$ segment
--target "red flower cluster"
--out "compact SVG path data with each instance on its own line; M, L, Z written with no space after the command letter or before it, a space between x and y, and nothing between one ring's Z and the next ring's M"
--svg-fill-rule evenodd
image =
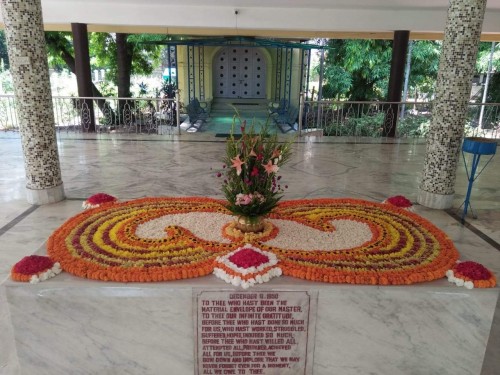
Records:
M471 261L464 261L454 265L452 269L447 271L446 275L449 281L454 283L459 286L463 285L469 289L476 288L488 288L495 287L496 283L496 278L489 270L479 263Z
M53 267L54 263L49 257L45 256L32 255L25 257L20 261L14 265L13 271L16 273L26 275L31 275L39 273L47 270Z
M244 248L227 258L238 267L243 268L257 267L262 264L269 262L269 258L263 254L260 253L250 248Z
M30 255L32 256L27 256L13 266L10 273L11 279L15 281L36 283L47 279L56 275L61 272L59 264L54 262L53 260L46 256Z
M474 281L479 280L486 280L490 279L492 275L490 271L480 264L472 261L466 261L459 263L454 267L454 271L459 273L464 276Z
M94 195L93 195L87 199L87 203L94 205L99 205L104 203L113 202L117 200L116 198L112 196L105 193L98 193Z
M387 199L386 201L391 204L397 207L406 208L411 207L412 205L411 201L406 198L406 197L399 195L398 196L394 196Z

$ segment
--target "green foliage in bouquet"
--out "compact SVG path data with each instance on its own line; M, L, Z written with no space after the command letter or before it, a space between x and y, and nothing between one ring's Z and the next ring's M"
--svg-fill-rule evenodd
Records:
M224 182L222 188L224 194L228 202L228 209L235 215L254 217L266 215L275 207L283 196L284 190L280 183L281 176L277 175L278 170L290 159L293 140L279 144L276 134L270 134L267 124L256 134L253 124L247 130L246 120L241 121L237 114L233 118L233 124L231 134L226 143L226 154L223 160L225 167ZM234 127L238 119L241 125L241 137L234 137Z

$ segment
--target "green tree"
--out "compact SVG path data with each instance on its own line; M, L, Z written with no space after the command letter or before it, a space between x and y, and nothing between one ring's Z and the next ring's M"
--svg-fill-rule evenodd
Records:
M408 91L414 94L415 98L422 94L431 98L435 88L435 84L439 67L439 62L442 44L441 41L433 41L421 40L421 41L412 41L412 48Z
M494 47L492 63L492 74L490 77L486 102L493 103L500 103L500 42L497 42ZM492 42L482 42L479 47L477 63L476 66L477 72L482 74L487 73L489 65L489 59L490 61Z
M150 74L156 66L160 64L162 45L150 43L152 42L165 40L166 36L158 35L141 34L135 35L129 34L89 33L89 50L91 58L91 66L96 68L105 67L107 71L107 78L118 86L118 97L130 97L131 75L136 74ZM76 74L74 52L71 33L57 32L46 32L46 38L49 58L49 62L52 67L60 67L64 64L72 72ZM112 114L112 123L116 123L116 116L104 99L96 101L101 110ZM93 97L103 97L98 88L92 83Z
M118 97L130 97L130 86L131 76L137 74L150 74L160 63L163 46L153 43L164 41L167 37L163 35L141 34L131 34L89 33L89 50L91 58L91 67L96 68L106 67L107 73L107 79L115 84L118 88ZM63 32L47 32L46 37L50 66L56 69L66 65L70 71L75 73L75 65L74 52L71 33ZM93 87L94 94L100 91Z
M141 74L146 75L151 74L154 69L160 65L161 61L161 53L164 47L154 42L160 43L168 39L166 35L146 34L132 34L118 33L114 34L106 33L91 33L89 40L89 48L93 57L92 62L96 67L106 67L106 78L118 87L118 97L130 97L130 84L132 75Z
M76 74L75 66L74 51L72 41L71 33L65 32L46 32L45 35L49 66L54 69L58 70L65 66L72 72Z
M71 33L65 32L46 32L45 35L49 64L52 68L66 66L74 74L76 74L76 65L74 55L74 51ZM101 112L106 113L110 113L112 123L116 123L116 115L104 98L96 101ZM93 96L101 98L103 96L97 87L92 82L92 90Z
M381 40L343 40L333 39L328 41L328 45L329 49L326 55L324 71L324 76L327 88L326 93L329 97L346 98L352 101L367 101L381 99L385 98L387 90L388 79L390 71L390 62L392 50L391 45L391 41Z
M323 91L325 98L345 98L358 101L381 100L386 99L392 52L392 42L384 40L329 40L328 44L329 48L325 61L324 76L326 82ZM409 83L410 91L432 95L439 65L439 59L441 47L441 42L431 41L414 41L412 46L411 67Z
M477 62L476 63L476 71L479 73L486 73L488 70L488 66L490 58L491 52L492 42L481 42L479 46ZM500 42L496 42L494 49L492 64L492 72L500 72Z
M9 59L7 49L7 47L4 30L0 30L0 59L2 62L3 68L4 70L8 70L10 65L9 63Z

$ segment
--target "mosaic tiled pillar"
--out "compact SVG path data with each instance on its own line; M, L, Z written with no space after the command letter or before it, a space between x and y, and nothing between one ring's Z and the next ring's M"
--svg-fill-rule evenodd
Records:
M427 140L427 147L423 174L417 200L421 204L430 208L441 209L451 208L453 201L457 167L466 118L467 108L470 95L482 25L487 0L450 0L444 38L436 86L436 97L433 104L431 124Z
M35 204L42 204L53 203L64 199L64 193L57 146L50 84L42 17L41 0L1 0L3 18L10 62L10 69L13 80L25 166L28 202Z

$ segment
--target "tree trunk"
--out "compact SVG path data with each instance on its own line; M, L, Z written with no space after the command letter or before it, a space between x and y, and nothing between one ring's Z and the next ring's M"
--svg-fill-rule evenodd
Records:
M117 64L117 75L118 97L123 98L127 98L131 97L130 89L132 64L132 52L133 46L127 42L128 34L122 33L117 33L116 36ZM118 100L119 115L122 119L122 122L126 123L133 120L133 115L135 112L134 103L130 103L127 106L127 100Z
M67 50L63 47L61 43L57 43L51 38L47 39L46 37L47 44L52 44L52 47L60 51L60 55L68 67L71 72L76 75L76 68L75 59L73 55ZM110 116L110 124L117 124L117 117L115 113L109 104L105 99L97 99L96 102L100 111L104 114ZM103 96L93 82L92 84L92 92L94 97L103 98Z
M117 58L117 65L118 75L117 79L118 91L118 97L131 97L130 88L131 79L132 61L132 52L133 46L127 42L128 34L121 33L117 33L116 36Z

